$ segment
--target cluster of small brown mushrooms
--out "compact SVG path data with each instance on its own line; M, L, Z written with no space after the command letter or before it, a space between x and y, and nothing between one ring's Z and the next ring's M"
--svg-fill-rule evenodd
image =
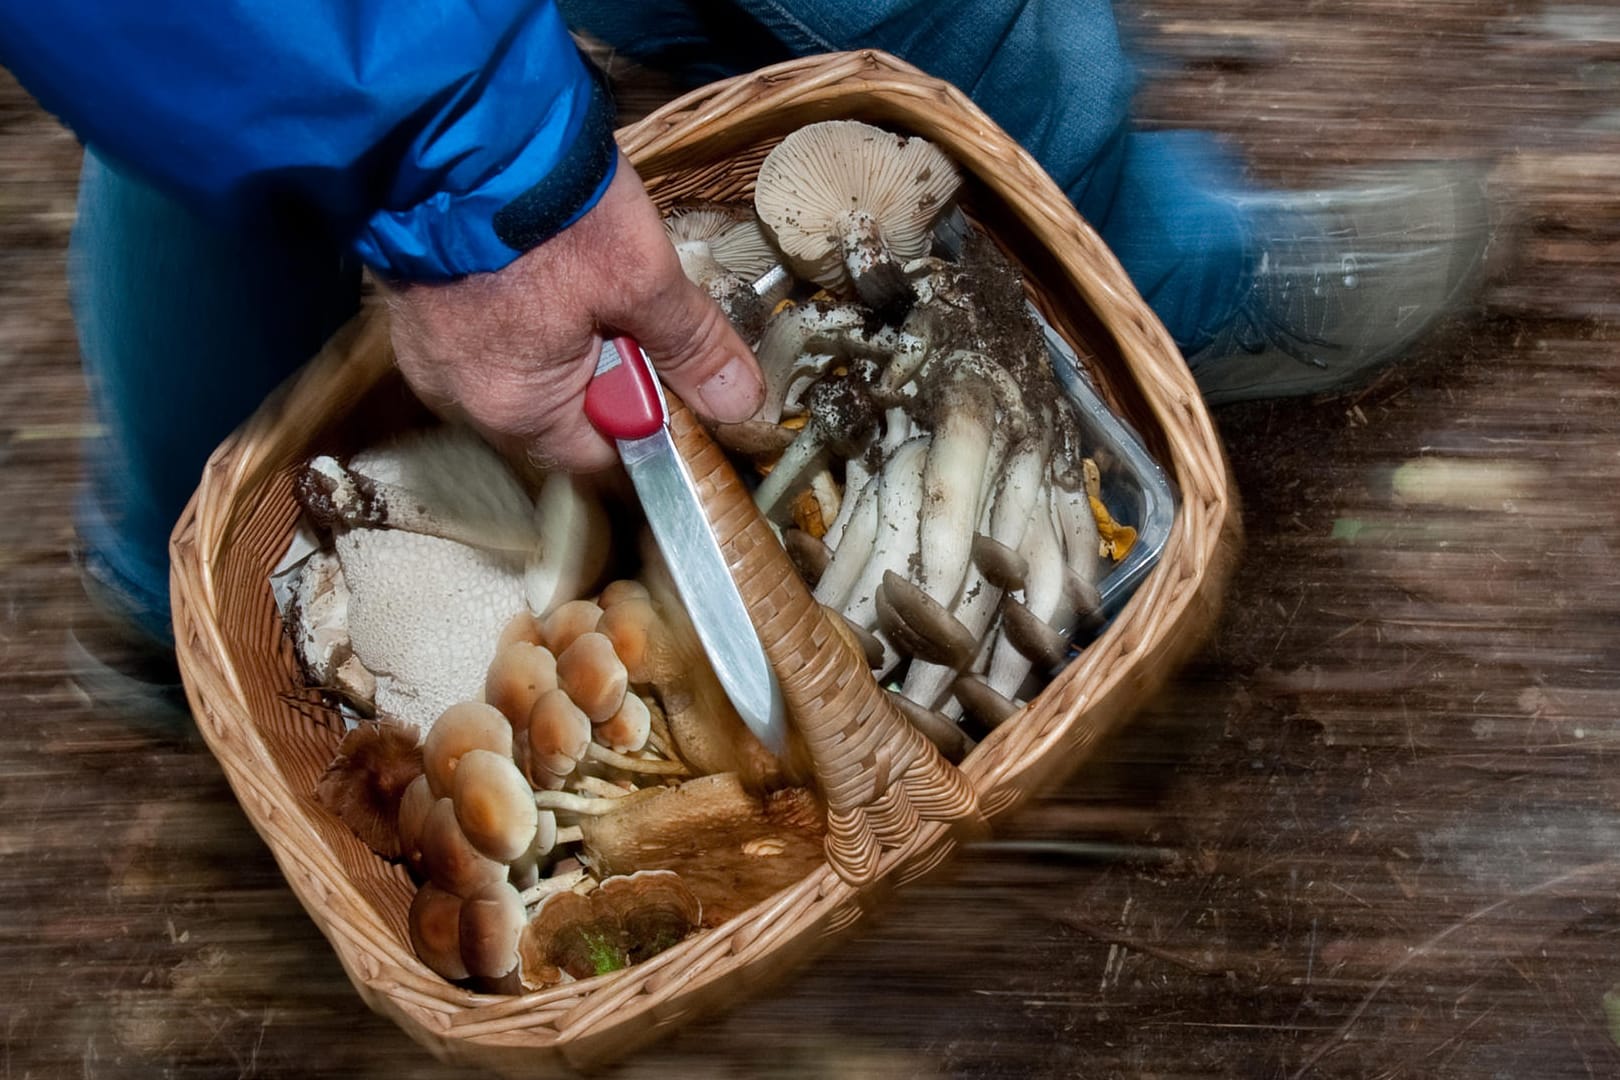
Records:
M772 757L728 705L621 478L523 473L470 432L453 425L413 432L346 458L314 457L296 479L300 503L327 541L302 564L285 621L306 678L357 716L316 796L378 854L400 861L420 885L408 921L418 956L442 977L493 992L517 992L614 971L737 914L821 864L825 813L798 765ZM853 121L812 124L780 142L760 167L753 206L677 206L665 220L684 267L753 343L767 378L767 400L755 418L715 433L758 479L756 500L822 604L838 612L914 723L955 761L973 745L969 733L1000 722L1071 654L1071 636L1097 614L1097 581L1134 535L1109 519L1016 274L991 243L975 233L942 248L940 221L961 186L956 168L937 147Z

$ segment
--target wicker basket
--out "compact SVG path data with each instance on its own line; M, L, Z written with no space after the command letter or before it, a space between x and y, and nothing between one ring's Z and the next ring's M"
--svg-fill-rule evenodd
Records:
M786 133L810 120L854 117L933 139L964 166L967 210L1023 265L1034 301L1088 362L1108 399L1138 430L1179 488L1180 510L1159 564L1104 635L1038 697L953 769L902 721L803 589L726 461L684 410L677 410L678 442L706 493L707 506L810 749L829 811L828 864L773 898L639 966L520 997L481 996L444 983L415 958L407 941L406 914L414 888L402 869L377 858L313 802L312 790L342 735L339 720L302 687L266 581L299 517L291 473L311 453L354 449L422 415L393 369L382 311L364 313L215 453L173 539L173 598L179 660L199 726L248 815L366 1002L441 1057L526 1076L603 1063L791 968L871 911L889 891L941 865L962 839L1081 764L1093 745L1141 704L1208 629L1223 585L1237 520L1219 443L1179 354L1109 252L1038 166L959 92L883 54L862 51L788 63L693 92L618 134L660 204L688 198L746 199L762 156Z

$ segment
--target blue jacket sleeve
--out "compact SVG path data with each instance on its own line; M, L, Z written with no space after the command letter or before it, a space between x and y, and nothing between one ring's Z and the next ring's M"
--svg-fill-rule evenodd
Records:
M616 161L609 96L573 45L552 0L211 0L0 0L0 62L87 143L213 219L242 218L290 204L312 206L368 264L387 277L430 281L499 268L587 212L605 189Z

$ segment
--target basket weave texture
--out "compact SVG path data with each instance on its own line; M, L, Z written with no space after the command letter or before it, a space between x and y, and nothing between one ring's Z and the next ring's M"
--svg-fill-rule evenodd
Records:
M875 909L893 889L941 866L958 846L1036 791L1069 773L1159 685L1209 629L1235 548L1236 512L1219 443L1182 358L1105 246L1036 163L959 92L884 54L860 51L795 61L694 91L619 133L619 142L661 206L688 199L746 200L763 155L796 126L828 118L854 118L930 139L952 155L968 177L966 209L1022 265L1033 301L1085 359L1104 395L1136 426L1179 490L1180 508L1160 561L1113 624L1038 697L953 768L901 719L795 576L728 463L684 409L676 408L675 432L806 742L829 810L828 865L728 922L625 971L516 997L483 996L449 985L415 959L404 922L414 887L402 869L379 859L313 801L313 789L343 734L340 718L303 687L266 581L296 527L293 471L313 453L350 451L422 417L393 368L384 312L368 310L337 335L309 366L216 451L172 539L173 596L178 656L198 726L249 817L365 1001L442 1058L525 1076L602 1064L790 969Z

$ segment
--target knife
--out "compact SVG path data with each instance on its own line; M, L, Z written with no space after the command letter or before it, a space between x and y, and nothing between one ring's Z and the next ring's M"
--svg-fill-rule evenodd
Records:
M584 412L595 430L614 441L703 648L731 702L751 731L778 757L786 751L785 707L779 686L700 501L693 479L670 434L667 400L645 354L632 338L621 336L604 341L594 375L585 393Z

